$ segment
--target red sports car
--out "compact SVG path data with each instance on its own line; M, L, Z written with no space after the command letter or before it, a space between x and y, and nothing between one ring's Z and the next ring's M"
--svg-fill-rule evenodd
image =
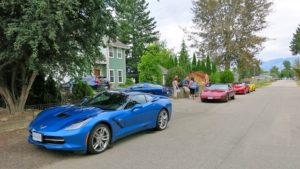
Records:
M202 102L210 100L218 100L227 102L228 101L231 99L235 99L235 92L231 85L225 84L214 84L206 88L201 92L200 97L200 98Z
M250 89L248 84L244 83L236 83L238 84L234 84L233 86L234 90L235 88L236 94L243 94L250 93Z

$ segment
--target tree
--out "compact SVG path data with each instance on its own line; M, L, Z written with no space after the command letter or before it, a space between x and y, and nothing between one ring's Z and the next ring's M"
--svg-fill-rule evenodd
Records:
M295 55L300 54L300 24L299 26L296 31L296 32L293 36L293 38L291 42L290 48L294 56Z
M206 58L206 72L209 76L211 73L211 68L212 70L210 58L208 55Z
M234 82L234 76L233 72L228 69L226 70L222 72L221 71L220 78L220 82L223 83L230 83Z
M205 60L202 60L200 68L200 71L205 72L207 72L206 63L205 65Z
M160 67L159 68L160 59L164 57L163 52L158 44L150 44L146 49L144 54L141 59L141 60L138 65L139 79L140 82L147 82L157 84L161 84L162 82L162 73Z
M197 64L197 70L195 71L201 71L201 61L202 60L198 59Z
M192 65L192 71L197 71L197 62L195 53L193 54Z
M62 1L54 0L50 1L46 0L34 1L13 1L1 1L0 6L0 94L4 100L7 107L11 113L23 112L24 107L31 87L37 75L41 71L48 75L73 76L79 76L91 70L96 59L102 59L99 46L104 46L102 40L104 36L113 36L115 24L112 14L114 7L113 1L91 0L82 0Z
M80 81L76 82L76 83L72 89L72 95L74 100L81 100L85 97L88 96L92 96L94 92L91 86L89 86L86 82Z
M285 77L290 78L294 76L294 73L292 69L291 68L291 62L287 60L286 60L284 61L283 62L284 68L281 72L281 77Z
M184 40L183 40L181 44L181 49L179 53L179 56L178 65L183 68L186 72L188 72L192 69L190 67L190 63L188 54L187 47Z
M280 72L278 67L277 66L273 66L270 70L271 75L277 77L281 76L280 75Z
M214 73L218 72L217 71L217 67L215 62L212 62L212 68L211 72Z
M166 83L168 86L172 86L172 81L175 76L178 76L179 80L180 81L184 79L186 75L186 73L182 67L176 66L176 67L169 69L167 75L166 79Z
M140 59L143 54L146 45L158 40L158 31L155 31L156 26L156 22L153 17L150 17L150 12L148 9L148 3L144 0L117 0L116 16L118 24L118 32L117 30L119 40L126 44L131 46L130 52L131 54L127 56L126 60L127 64L135 73L128 76L133 76L136 80L137 83L139 79L137 73L137 63L139 63Z
M218 61L226 69L230 69L231 65L236 65L246 59L249 60L254 59L254 57L262 48L262 43L266 41L266 38L258 35L257 33L267 27L266 17L270 12L270 8L273 3L268 0L223 0L219 1L213 0L201 0L197 1L193 1L193 6L192 11L194 15L193 21L194 25L193 30L195 31L190 32L190 38L194 47L206 52L205 55L212 56L214 61Z

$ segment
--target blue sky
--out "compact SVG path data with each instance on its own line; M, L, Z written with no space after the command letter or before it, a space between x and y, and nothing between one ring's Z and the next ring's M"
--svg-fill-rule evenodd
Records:
M290 57L291 53L289 49L289 45L293 35L295 32L298 25L300 25L300 0L273 0L272 12L267 18L269 26L264 30L260 34L270 39L264 43L264 50L256 57L264 61L265 61L277 58ZM157 24L157 30L160 30L161 40L166 40L168 48L173 48L175 52L178 52L180 48L180 44L183 38L186 38L182 28L188 28L192 26L192 21L193 15L191 11L192 5L192 0L148 0L149 4L149 8L151 12L151 16L155 17Z

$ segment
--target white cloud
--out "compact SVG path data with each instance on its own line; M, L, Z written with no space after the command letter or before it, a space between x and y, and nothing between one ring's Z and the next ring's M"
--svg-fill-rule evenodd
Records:
M273 0L274 4L273 7L273 11L267 18L269 25L261 34L271 39L264 44L265 48L257 57L263 60L267 60L291 56L291 52L289 50L289 45L293 35L297 27L300 23L300 11L299 13L300 1L298 0ZM166 40L168 47L175 48L175 51L179 51L181 42L184 37L184 33L181 28L189 27L192 25L192 21L193 15L191 11L192 5L192 0L148 0L149 4L149 8L151 12L151 16L155 17L157 24L157 29L160 31L162 40Z

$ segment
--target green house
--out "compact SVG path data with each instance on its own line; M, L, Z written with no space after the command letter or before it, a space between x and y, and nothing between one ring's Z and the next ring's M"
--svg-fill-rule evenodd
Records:
M101 51L104 56L104 60L100 61L96 61L96 64L93 72L94 76L98 76L105 77L109 80L112 86L117 86L121 84L126 83L126 55L125 51L129 49L129 47L121 42L117 40L116 41L107 43L105 47L101 47Z

